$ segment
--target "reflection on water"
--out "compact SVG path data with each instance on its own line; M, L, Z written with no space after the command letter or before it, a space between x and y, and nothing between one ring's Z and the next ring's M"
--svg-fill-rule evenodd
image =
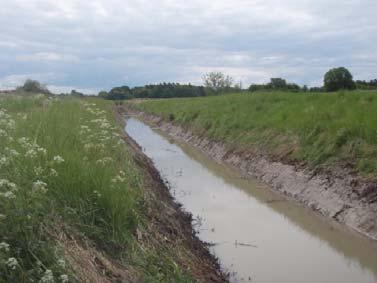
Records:
M161 174L171 185L172 192L185 209L193 214L199 224L197 228L201 239L207 242L213 243L212 251L220 260L223 267L234 273L232 281L239 282L350 282L377 282L377 249L376 244L324 220L301 206L288 202L259 183L244 179L228 168L215 163L190 146L176 142L153 130L141 122L132 118L127 121L126 131L143 148L146 155L150 157Z

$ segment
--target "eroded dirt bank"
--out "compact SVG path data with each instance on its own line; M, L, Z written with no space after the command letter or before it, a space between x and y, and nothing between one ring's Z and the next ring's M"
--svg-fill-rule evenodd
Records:
M192 215L183 211L178 203L175 202L168 189L161 178L159 172L155 168L152 161L143 153L141 149L135 141L125 133L124 139L132 150L132 154L135 161L144 172L145 183L144 184L146 190L145 195L145 199L148 209L146 213L149 223L147 231L141 231L136 235L141 245L147 249L155 247L161 250L166 250L173 260L189 274L195 278L197 282L228 282L228 276L220 270L220 266L217 260L209 251L207 245L198 238L192 226ZM124 118L122 109L115 109L120 122L124 121Z
M256 178L267 184L273 189L309 207L327 217L331 218L372 239L377 240L377 185L364 180L347 169L335 169L331 172L318 172L279 161L271 161L261 154L242 151L232 150L226 144L216 141L212 141L205 137L195 135L190 131L154 115L143 113L133 109L128 109L129 113L137 115L143 120L174 137L191 144L216 161L237 168L243 175Z

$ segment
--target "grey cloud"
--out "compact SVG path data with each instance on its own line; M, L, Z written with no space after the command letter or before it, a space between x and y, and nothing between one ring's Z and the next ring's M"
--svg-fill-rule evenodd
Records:
M356 78L371 79L377 76L377 40L377 19L374 14L377 9L377 2L373 0L348 0L342 1L314 0L272 0L204 1L160 0L156 1L138 0L96 0L90 1L16 0L3 3L0 14L0 84L13 76L21 78L24 74L40 78L55 87L71 87L81 89L106 89L119 84L135 85L163 81L173 81L199 83L203 72L214 70L223 70L246 84L268 80L271 76L279 76L304 84L317 84L321 82L323 73L330 67L343 65L350 68ZM44 77L39 74L51 74Z

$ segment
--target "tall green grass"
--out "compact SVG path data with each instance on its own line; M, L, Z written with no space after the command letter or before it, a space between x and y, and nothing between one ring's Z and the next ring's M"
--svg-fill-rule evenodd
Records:
M321 165L332 165L336 163L352 163L354 167L364 174L375 177L377 173L377 92L356 92L319 93L311 94L282 92L233 94L213 97L145 101L134 106L144 111L157 114L191 129L199 134L203 134L217 140L224 141L239 148L262 151L273 156L284 156L294 160L304 161L314 166Z
M143 178L133 161L130 153L120 135L122 130L116 124L108 102L100 100L49 99L39 95L27 97L19 96L0 98L0 282L63 282L74 279L72 269L64 258L64 252L56 242L54 234L61 232L69 233L73 231L92 240L108 254L126 264L134 264L146 278L159 278L181 281L187 277L166 258L139 249L134 238L136 228L143 225L146 221L143 217ZM159 257L164 265L165 270L150 267L148 261Z

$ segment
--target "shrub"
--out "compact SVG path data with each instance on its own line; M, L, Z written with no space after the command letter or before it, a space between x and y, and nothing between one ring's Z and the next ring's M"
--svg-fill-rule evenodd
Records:
M324 79L324 86L327 92L328 91L335 91L343 89L346 89L351 90L356 88L355 81L354 83L353 78L351 74L347 69L343 67L338 67L340 68L335 68L331 69L325 74Z
M45 85L43 85L39 82L35 80L27 79L24 84L21 88L23 91L28 92L37 93L50 94L50 92Z

